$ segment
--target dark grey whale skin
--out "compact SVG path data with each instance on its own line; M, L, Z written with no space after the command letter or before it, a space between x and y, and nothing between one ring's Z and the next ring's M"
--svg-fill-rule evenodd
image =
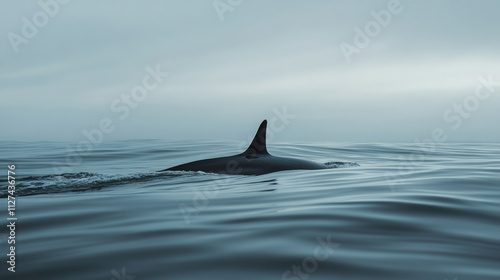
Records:
M201 160L190 162L159 171L201 171L209 173L215 173L237 175L260 175L279 171L290 170L315 170L327 168L325 164L299 159L272 156L267 152L266 141L266 136L267 120L263 120L252 142L246 151L238 155Z

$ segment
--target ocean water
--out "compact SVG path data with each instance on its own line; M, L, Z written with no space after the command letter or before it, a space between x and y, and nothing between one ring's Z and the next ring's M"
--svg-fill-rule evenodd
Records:
M2 261L0 279L40 279L59 280L97 279L116 280L183 279L371 279L500 279L500 144L443 144L425 147L408 144L274 143L267 147L271 154L331 163L328 170L286 171L257 176L233 176L192 172L155 172L187 161L239 153L243 150L237 142L191 142L152 140L104 142L83 158L72 158L66 148L75 144L55 142L0 142L1 173L0 208L0 251ZM7 271L8 238L7 221L7 167L16 164L16 273ZM69 158L71 165L64 164Z

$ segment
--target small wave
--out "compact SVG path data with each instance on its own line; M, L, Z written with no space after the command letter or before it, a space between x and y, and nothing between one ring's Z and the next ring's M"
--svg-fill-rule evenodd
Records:
M31 176L19 178L16 187L15 196L26 196L44 194L72 192L93 191L108 187L125 184L147 182L175 177L210 175L212 174L199 171L168 171L162 172L151 171L131 174L105 174L88 172L66 173L55 175ZM9 195L6 187L5 190L0 190L0 198L5 198Z
M324 165L328 168L345 168L354 167L358 167L360 166L358 163L354 162L328 162Z
M124 184L145 182L153 180L164 179L168 177L190 176L211 175L217 175L219 174L207 173L200 171L171 171L159 172L152 171L132 174L105 174L88 172L66 173L55 175L30 176L22 178L19 178L15 194L17 196L26 196L44 194L71 192L93 191L108 187ZM359 166L359 164L352 162L328 162L324 164L329 168L343 168ZM0 198L6 198L9 194L6 188L0 191Z
M86 172L81 172L77 173L65 173L57 175L32 176L21 178L19 178L18 185L16 185L16 196L26 196L30 195L54 193L86 191L91 190L98 190L104 187L117 185L125 183L136 182L159 177L157 176L165 175L157 172L150 172L131 174L105 174ZM0 191L0 198L4 198L8 195L7 191Z

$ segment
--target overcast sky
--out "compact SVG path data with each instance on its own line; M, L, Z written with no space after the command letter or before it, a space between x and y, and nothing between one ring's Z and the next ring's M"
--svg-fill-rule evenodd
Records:
M82 130L93 131L104 119L104 127L112 131L104 134L106 140L141 138L239 140L252 136L263 119L273 120L276 142L316 141L321 142L408 142L430 138L435 129L442 129L450 142L500 142L500 1L393 1L204 0L150 1L103 1L73 0L66 4L51 0L31 1L2 1L0 53L0 140L36 141L40 140L77 141L85 139Z

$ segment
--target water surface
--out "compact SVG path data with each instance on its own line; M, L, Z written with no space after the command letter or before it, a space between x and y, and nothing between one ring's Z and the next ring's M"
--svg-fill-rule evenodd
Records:
M342 162L324 170L286 171L257 176L232 176L194 172L155 172L187 161L239 153L241 149L237 142L190 142L150 140L103 142L77 164L67 165L69 143L49 142L0 142L1 157L6 175L8 164L16 164L17 200L16 273L7 272L7 233L5 225L0 232L1 279L136 279L427 279L500 279L500 144L443 144L422 153L422 148L414 144L391 144L285 143L268 145L269 152L277 156L296 157L325 163ZM6 225L6 182L0 192L1 218Z

